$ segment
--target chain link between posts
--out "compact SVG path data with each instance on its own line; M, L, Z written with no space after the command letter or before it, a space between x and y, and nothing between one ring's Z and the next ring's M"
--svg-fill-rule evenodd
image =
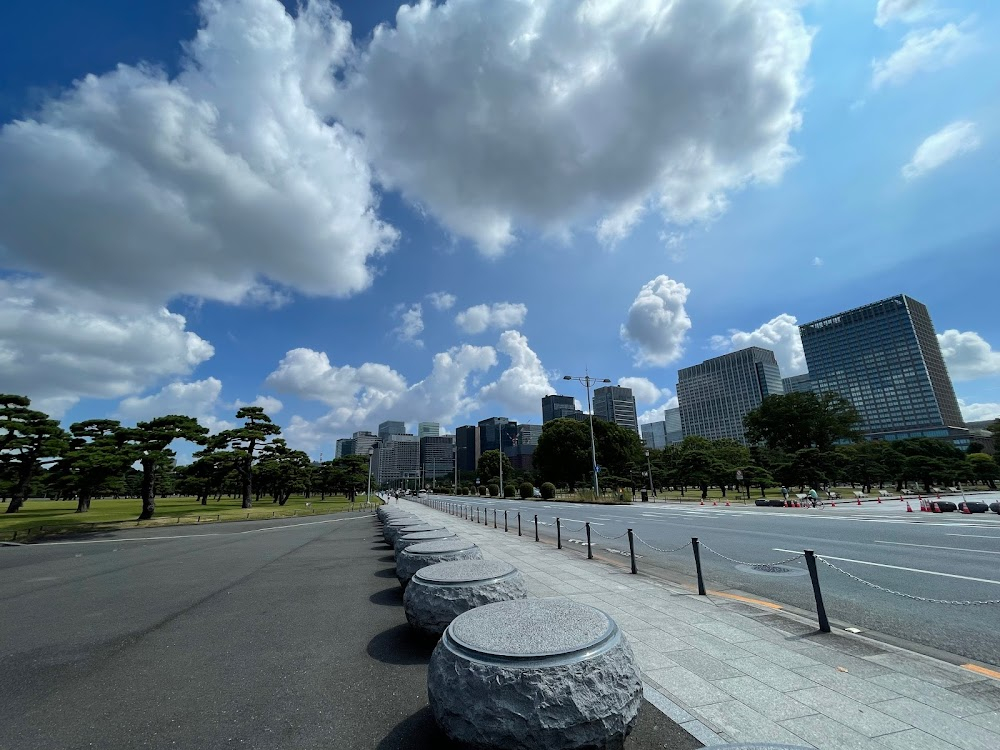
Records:
M972 601L944 600L908 594L887 588L861 578L829 562L821 556L817 555L816 558L825 565L835 570L851 579L874 589L908 599L918 601L939 604L966 606L973 606L996 605L1000 604L1000 599L994 600Z
M614 536L605 535L595 528L591 527L591 531L599 537L609 540L615 540L620 539L626 536L628 532L627 530L621 534Z
M676 548L667 550L656 547L643 540L639 536L634 534L634 539L649 548L662 553L668 554L680 551L686 547L691 546L691 542L689 541L682 545Z
M760 567L777 566L790 563L804 556L801 552L791 557L781 561L764 563L756 563L743 561L728 557L716 551L703 542L700 542L700 547L730 562L751 567Z
M586 525L585 523L577 527L571 527L561 522L560 524L560 528L562 532L573 532L580 531L585 529Z

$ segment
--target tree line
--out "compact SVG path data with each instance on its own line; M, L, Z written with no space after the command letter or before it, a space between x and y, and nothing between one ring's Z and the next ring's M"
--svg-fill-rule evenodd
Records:
M194 418L183 415L164 415L129 427L110 419L92 419L73 423L66 429L45 413L31 408L30 398L4 393L0 397L0 498L8 502L6 513L17 513L30 496L77 500L77 512L88 512L93 497L138 497L142 500L139 520L154 517L156 495L191 494L207 505L209 497L221 498L224 493L240 497L245 509L268 494L274 503L284 505L293 492L346 494L351 500L366 486L368 456L351 456L314 465L306 453L289 448L280 436L281 430L260 406L241 407L235 414L241 425L212 435ZM172 443L184 439L199 447L191 464L178 467Z

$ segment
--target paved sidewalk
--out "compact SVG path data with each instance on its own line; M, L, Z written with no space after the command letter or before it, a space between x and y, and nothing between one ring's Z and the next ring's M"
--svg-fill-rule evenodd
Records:
M814 626L767 608L717 596L700 597L684 588L581 555L579 551L563 549L457 518L408 500L397 503L420 517L442 522L480 546L485 556L509 561L524 573L532 596L563 596L593 605L610 614L626 633L642 669L648 700L706 745L734 742L773 742L831 750L995 750L1000 749L1000 680L902 649L849 634L820 634Z

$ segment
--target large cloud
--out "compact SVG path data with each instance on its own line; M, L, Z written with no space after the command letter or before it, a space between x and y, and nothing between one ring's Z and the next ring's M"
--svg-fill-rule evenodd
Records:
M176 79L153 67L121 65L108 73L86 76L58 98L47 100L32 118L9 123L0 130L0 264L41 272L66 282L121 298L162 302L181 293L226 301L276 299L266 288L272 283L314 294L346 295L364 289L371 282L370 259L392 247L397 233L376 217L377 202L362 141L330 119L328 106L334 92L335 72L351 52L350 27L325 0L312 0L292 19L277 0L201 0L203 27L189 44Z
M874 60L872 64L873 72L872 85L877 88L884 85L904 83L918 73L936 71L955 64L970 51L974 39L971 33L967 32L964 25L949 23L939 28L914 30L904 37L902 46L887 58Z
M715 216L726 205L726 194L750 182L776 180L794 157L788 137L800 125L798 106L812 38L793 0L635 0L505 2L465 0L401 6L393 26L379 26L338 95L336 113L365 137L380 178L429 211L457 234L472 238L485 253L496 254L511 242L518 225L559 231L576 222L605 218L600 235L606 242L629 230L648 203L657 204L667 220L683 223Z
M472 334L482 333L489 328L499 329L522 325L527 313L527 307L521 303L502 302L489 305L482 304L471 307L457 314L455 320L458 327L467 333Z
M1000 418L1000 403L967 403L963 400L959 398L959 404L963 417L967 422L991 420Z
M637 403L642 405L655 403L663 397L668 396L670 392L669 388L660 388L647 378L641 377L626 377L618 380L617 384L623 387L630 388Z
M554 392L542 363L536 353L530 348L527 338L519 332L510 330L503 333L500 338L497 349L510 358L510 365L497 380L483 387L479 394L481 399L495 400L515 414L540 414L542 397Z
M448 425L457 416L466 414L478 404L469 393L469 381L477 373L487 370L497 362L494 348L465 345L434 355L431 373L421 381L410 385L401 375L384 364L366 363L358 367L332 366L326 353L301 348L289 351L267 379L266 383L277 391L321 402L331 408L328 413L313 421L294 414L284 432L290 443L308 450L315 450L343 435L359 429L373 430L382 420L393 419L406 422L435 421Z
M882 27L894 22L912 23L925 17L931 13L933 5L930 0L879 0L876 9L875 25Z
M731 351L756 346L774 351L783 377L786 377L806 372L806 363L798 326L795 316L785 313L779 315L752 331L730 330L728 336L714 335L711 340L713 348L724 351Z
M912 180L938 168L957 157L980 148L981 141L976 124L968 121L955 121L929 136L917 147L912 158L901 170L904 178Z
M685 285L661 274L643 286L630 307L626 323L621 326L620 335L635 351L636 364L666 365L680 358L683 353L683 347L691 322L684 305L690 292Z
M989 377L1000 377L1000 352L993 351L989 343L977 333L972 331L962 332L955 329L948 329L937 336L951 378L956 381L963 381Z
M0 365L4 390L30 396L38 407L57 417L82 397L118 398L140 391L165 377L185 374L215 354L212 345L187 329L184 316L161 309L119 307L94 298L71 295L47 282L35 279L0 279Z

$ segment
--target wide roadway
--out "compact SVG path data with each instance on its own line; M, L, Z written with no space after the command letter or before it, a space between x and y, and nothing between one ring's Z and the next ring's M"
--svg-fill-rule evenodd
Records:
M785 571L767 572L738 563L777 563L810 548L847 573L899 593L893 595L868 586L820 562L818 568L826 610L834 627L849 627L994 665L1000 665L1000 640L996 636L1000 605L938 604L909 597L955 601L1000 601L1000 516L995 514L921 513L916 500L911 501L912 514L899 499L817 508L758 508L735 502L732 506L690 503L640 503L612 506L514 500L449 498L488 513L491 528L494 509L498 509L498 527L503 529L503 511L507 509L509 533L517 533L517 512L521 513L522 533L534 535L533 516L538 514L540 538L551 543L556 539L555 518L560 517L565 553L585 555L583 522L590 521L595 555L628 565L626 528L634 529L639 569L691 582L695 567L690 545L669 554L651 549L674 550L698 536L704 573L709 589L741 592L796 609L815 613L815 600L803 557L781 566ZM998 497L976 497L993 503Z

